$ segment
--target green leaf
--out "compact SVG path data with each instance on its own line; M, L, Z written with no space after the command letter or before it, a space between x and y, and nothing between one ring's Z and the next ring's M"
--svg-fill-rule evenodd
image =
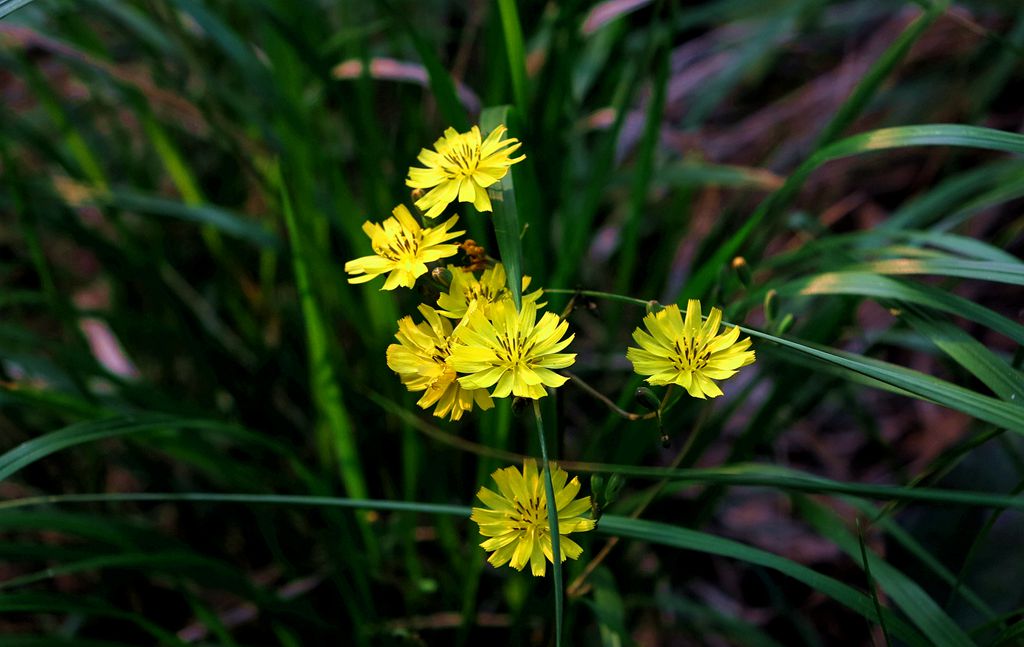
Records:
M210 226L221 232L252 243L261 248L278 250L281 246L281 240L272 232L243 216L209 204L199 204L191 205L123 188L117 188L103 195L99 200L109 205L141 214L168 217Z
M981 324L1010 338L1020 344L1024 344L1024 326L985 307L934 286L916 283L872 273L843 271L824 273L795 280L778 287L778 292L780 296L846 294L873 297L877 299L891 299L925 306L944 312L961 316Z
M502 180L487 189L492 206L492 218L501 261L505 269L508 286L517 310L521 307L522 282L523 270L522 263L523 256L520 225L514 176L513 172L508 172ZM499 125L505 124L509 128L509 136L517 136L510 122L518 123L516 112L509 106L487 107L481 114L481 128L485 135Z
M940 321L921 309L910 306L904 306L900 316L988 387L1002 399L1024 406L1024 377L1017 371L982 344L949 321Z
M340 476L348 494L356 498L366 497L367 489L357 448L355 429L343 402L341 388L335 374L330 351L330 333L311 283L308 262L311 251L307 247L306 232L302 230L294 213L284 180L277 171L275 178L278 182L285 221L289 234L296 284L300 296L308 346L310 379L317 408L329 427Z
M524 41L515 0L498 0L498 5L505 45L505 49L512 83L516 106L521 113L527 114L528 108L528 97L526 75L526 67Z
M564 603L562 558L560 548L559 514L552 482L551 471L551 462L548 457L547 446L542 415L539 400L533 399L533 406L542 461L547 514L551 538L554 588L555 592L555 610L556 628L555 639L556 647L562 645L563 607Z
M744 562L775 570L807 585L870 620L875 619L875 609L869 597L841 582L783 557L727 539L688 529L650 521L620 517L613 515L603 515L596 530L605 534L740 560ZM915 629L887 610L883 610L887 625L894 635L912 645L930 645Z
M2 18L33 1L34 0L0 0L0 18Z
M920 274L968 278L1017 285L1024 285L1024 264L977 261L949 258L899 258L881 260L860 264L846 269L846 271L869 272L885 275L911 275Z
M922 588L898 570L884 561L873 551L864 551L872 576L889 597L937 647L970 647L975 644L925 592ZM857 538L850 534L839 519L829 510L804 498L796 498L797 507L803 517L821 534L832 541L855 560L860 553L860 547Z
M1020 155L1024 154L1024 135L980 127L949 124L933 124L879 129L851 136L820 149L797 168L780 189L765 199L739 230L717 249L713 257L702 265L687 284L677 300L681 302L688 298L704 295L722 268L739 250L753 232L776 218L793 198L812 172L827 162L851 156L891 149L924 146L956 146L1008 152Z
M768 334L758 330L740 326L740 330L753 337L776 343L784 347L822 361L844 368L904 390L919 398L961 411L979 419L1024 435L1024 407L1009 404L955 385L926 374L882 361L806 342L801 342Z

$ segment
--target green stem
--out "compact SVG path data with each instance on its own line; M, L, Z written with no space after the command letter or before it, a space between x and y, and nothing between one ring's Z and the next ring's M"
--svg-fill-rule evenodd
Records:
M373 499L354 499L318 496L234 494L206 493L127 493L109 494L79 494L34 496L0 502L0 510L62 503L131 502L191 502L296 505L427 513L468 517L471 511L469 507L452 505Z
M556 647L560 647L561 643L563 612L563 588L560 547L560 535L558 523L558 514L552 482L550 464L547 453L546 442L539 401L535 399L533 403L537 427L538 438L543 464L544 481L551 538L555 595L555 612L556 626L555 641Z
M599 291L581 290L577 290L557 288L545 288L543 292L554 294L572 294L628 303L645 307L656 302L639 299L623 295Z

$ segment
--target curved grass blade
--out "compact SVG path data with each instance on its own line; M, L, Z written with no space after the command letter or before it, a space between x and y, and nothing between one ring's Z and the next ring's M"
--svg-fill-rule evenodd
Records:
M186 643L141 615L121 610L102 601L79 595L65 595L29 592L9 593L0 596L0 612L43 613L62 613L109 617L130 622L155 638L160 645L174 645L180 647L186 647Z
M212 431L248 444L266 448L287 458L290 465L303 482L312 483L314 478L287 445L262 435L254 433L233 425L216 421L189 419L166 415L150 414L106 419L77 423L23 443L0 455L0 483L28 465L58 451L74 446L111 438L164 431L188 429Z
M667 480L676 484L666 489L672 491L697 485L716 484L734 486L750 486L774 488L783 491L843 495L865 499L913 501L941 505L961 505L1024 510L1024 496L1010 495L971 491L841 482L783 467L752 463L741 463L719 468L669 468L595 463L561 462L565 468L580 472L615 473L632 478Z
M34 0L0 0L0 19L22 7L32 2Z
M1018 285L1024 285L1024 264L1016 263L1003 263L946 258L899 258L874 261L847 268L847 271L868 272L886 275L932 275L965 278Z
M911 22L900 35L886 50L859 81L851 94L843 103L822 132L814 146L816 150L832 142L847 129L862 112L888 76L910 50L913 45L944 11L948 0L941 0L933 3L929 2L925 11Z
M684 528L644 520L625 518L613 515L603 515L596 531L606 534L708 554L731 558L777 571L807 585L870 620L875 618L875 609L869 597L841 582L783 557L731 540ZM912 645L931 645L917 630L887 610L883 609L887 625L894 636Z
M892 600L937 647L971 647L975 644L970 638L925 592L918 584L870 551L863 551L871 572L876 581ZM802 497L796 497L796 504L800 514L819 532L856 560L861 551L857 538L852 536L835 514L821 506Z
M355 438L355 430L344 404L340 384L336 377L329 348L330 335L311 282L308 257L312 253L307 247L306 234L301 228L293 210L285 182L278 169L274 174L279 186L284 218L288 230L297 287L300 295L308 345L310 378L317 407L329 427L339 474L348 494L356 498L366 497L367 490Z
M891 519L884 517L879 517L879 511L874 505L861 501L851 501L853 505L870 517L873 524L883 529L886 533L947 584L953 587L957 581L957 577L930 553L909 533ZM997 619L996 613L990 606L969 588L962 586L957 591L971 606L985 616L988 621Z
M1024 407L1006 403L920 372L879 360L806 342L799 342L741 326L739 330L751 336L773 342L787 348L902 389L922 399L964 412L976 418L1024 435Z
M275 234L258 224L251 222L242 216L209 204L187 204L123 188L111 190L100 197L99 201L118 208L142 214L175 218L211 227L226 234L244 240L264 249L281 249L281 241Z
M141 418L122 418L101 420L75 424L55 432L27 441L0 455L0 481L5 480L22 468L53 453L72 446L95 441L132 434L173 429L216 429L224 431L231 427L219 423L181 419L168 416L148 416Z
M792 281L776 288L780 296L838 295L843 294L865 296L880 299L892 299L907 303L913 303L970 319L1004 335L1020 344L1024 344L1024 326L985 307L936 287L872 273L845 271L824 273Z
M838 141L819 150L798 167L789 177L783 186L764 200L739 231L722 244L711 258L697 270L676 301L704 294L720 271L732 257L736 255L749 236L758 228L777 217L796 195L800 188L813 171L827 162L860 154L898 148L926 146L950 146L986 149L1024 155L1024 135L980 127L949 124L934 124L880 129L855 135Z
M910 323L912 327L932 341L936 346L987 386L1003 400L1017 403L1024 407L1024 377L986 347L951 322L937 320L922 309L910 306L902 306L901 318Z
M232 503L252 505L289 505L307 507L330 507L350 509L422 513L469 517L472 508L466 506L374 499L358 499L326 496L220 493L193 492L189 493L102 493L36 496L0 501L0 510L10 510L31 507L65 504L134 502L183 502Z

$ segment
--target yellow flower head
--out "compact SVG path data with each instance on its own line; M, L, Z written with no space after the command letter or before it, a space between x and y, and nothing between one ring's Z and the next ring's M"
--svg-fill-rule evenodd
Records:
M492 401L485 389L467 389L462 387L456 379L456 373L447 362L453 343L451 322L443 318L433 309L423 304L418 308L426 321L416 325L408 315L398 322L399 330L395 335L399 343L390 345L386 351L387 365L398 374L410 392L426 392L417 403L423 410L437 403L433 415L439 417L449 416L450 420L459 420L465 412L472 410L474 403L484 411L493 407Z
M521 473L516 467L499 468L491 475L498 487L500 494L485 487L480 488L477 497L487 508L473 508L471 518L479 525L481 535L490 538L479 545L487 551L492 551L487 562L496 567L509 563L514 568L521 571L529 561L533 576L544 576L546 567L545 559L554 563L544 481L534 460L526 459ZM574 500L580 489L580 482L575 476L567 485L568 474L553 463L551 469L552 484L557 511L560 540L560 561L564 562L567 558L578 559L583 549L567 536L571 533L589 531L595 527L595 521L581 516L591 508L590 496Z
M393 215L381 224L365 222L361 228L370 238L375 255L363 257L347 262L344 269L347 273L355 275L348 279L349 283L364 283L383 274L390 272L381 290L391 290L399 286L413 288L416 278L428 272L425 264L457 254L458 245L443 243L465 232L451 230L459 219L454 216L439 226L422 228L404 205L398 205L393 210Z
M739 328L733 327L718 335L722 313L718 308L713 308L702 324L700 301L690 299L684 321L677 305L669 305L659 312L648 314L643 321L650 334L637 327L632 336L641 348L627 348L627 356L633 364L636 373L650 376L645 380L652 385L676 384L686 389L690 395L701 399L720 396L722 392L713 380L727 379L735 374L739 368L754 363L756 353L747 350L751 343L749 337L739 341Z
M464 344L453 348L449 363L460 373L469 373L458 380L464 388L476 389L495 387L491 397L506 397L511 395L536 399L546 396L544 386L559 387L568 379L552 371L574 364L575 354L559 352L568 346L574 335L563 338L569 325L548 311L537 321L537 307L535 303L523 303L521 311L517 312L511 299L491 305L489 314L477 306L470 309L455 335Z
M501 137L506 130L505 125L498 125L482 142L479 127L473 126L469 132L460 133L449 127L434 145L435 151L423 148L417 158L426 168L410 167L406 184L412 188L430 190L415 203L430 219L439 216L448 205L457 199L461 202L472 202L478 211L492 211L486 188L504 178L511 165L524 159L523 155L516 158L509 157L521 146L516 138L501 141Z
M502 264L498 263L493 267L486 269L479 279L471 272L452 266L447 267L453 277L447 292L441 294L437 302L442 315L455 319L461 319L465 314L472 303L484 309L485 315L489 312L491 304L512 298L507 286L506 274ZM522 295L523 302L536 302L543 291L538 290L532 293ZM522 276L522 290L526 291L531 281L530 276Z

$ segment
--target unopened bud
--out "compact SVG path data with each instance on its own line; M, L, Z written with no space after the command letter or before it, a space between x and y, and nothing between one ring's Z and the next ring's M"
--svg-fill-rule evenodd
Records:
M638 404L649 411L656 411L661 408L660 401L652 390L647 387L639 387L635 393L635 398Z
M596 499L601 499L604 495L607 482L604 476L600 474L592 474L590 481L590 485L592 496Z
M789 330L794 322L794 316L790 313L786 313L776 326L775 329L775 333L779 335L783 334Z
M451 285L452 279L452 275L451 271L443 267L437 267L432 270L431 275L432 279L447 289Z
M424 195L425 191L420 188L415 188L409 193L413 201L417 201Z
M737 256L732 259L731 265L741 283L746 287L749 287L752 281L752 272L744 257L740 256Z
M528 408L529 398L518 397L514 397L512 401L512 411L514 415L519 416Z
M660 312L665 307L655 300L649 300L646 305L646 310L648 314Z
M615 501L625 484L625 480L619 473L613 473L610 477L606 486L603 506L606 507Z
M776 319L778 313L777 292L775 289L771 289L765 294L763 306L765 319L770 323Z

